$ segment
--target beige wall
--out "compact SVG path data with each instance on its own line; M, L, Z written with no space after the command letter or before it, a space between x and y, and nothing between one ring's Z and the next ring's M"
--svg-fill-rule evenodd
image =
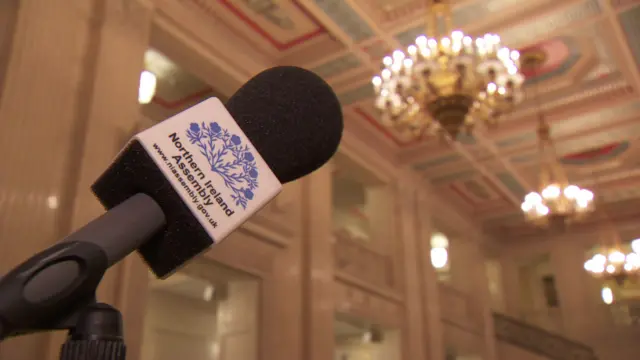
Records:
M214 298L210 301L192 298L165 291L155 290L150 293L146 311L143 343L142 360L169 360L181 357L198 360L258 360L258 329L259 287L257 281L230 281L224 285L224 298Z
M402 357L402 351L401 347L402 343L400 332L396 330L383 331L383 341L375 343L368 342L364 343L355 340L348 343L336 345L334 360L400 360Z
M506 306L504 297L504 293L502 273L502 267L499 260L491 259L487 259L485 262L485 267L489 290L491 308L495 311L506 313Z
M517 347L505 342L499 341L497 345L497 352L499 360L513 360L511 359L520 360L547 360L546 357L531 353L521 348Z
M218 359L214 355L213 349L218 346L217 326L218 316L217 304L190 299L169 293L155 291L150 294L146 312L142 360L166 360L178 357L200 360Z

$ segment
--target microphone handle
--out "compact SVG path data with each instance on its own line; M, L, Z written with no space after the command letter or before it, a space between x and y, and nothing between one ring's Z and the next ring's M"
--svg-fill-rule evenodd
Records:
M166 226L166 219L163 211L154 199L144 193L138 193L110 210L63 240L63 242L84 242L96 245L103 250L107 258L109 267L123 259L136 250L157 233Z
M164 228L166 220L162 209L152 198L145 194L136 194L58 243L27 260L0 279L0 341L9 336L44 330L62 329L73 327L70 319L95 299L95 292L99 283L107 269L137 249Z

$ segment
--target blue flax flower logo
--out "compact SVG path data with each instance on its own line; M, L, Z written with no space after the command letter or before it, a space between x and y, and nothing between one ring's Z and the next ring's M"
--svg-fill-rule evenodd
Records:
M231 196L236 205L246 209L247 203L254 198L254 192L258 187L258 171L254 156L246 144L242 144L242 140L238 135L232 134L226 129L222 128L217 122L204 123L191 123L186 133L190 142L198 147L201 153L207 158L211 170L222 178L226 187L233 192Z

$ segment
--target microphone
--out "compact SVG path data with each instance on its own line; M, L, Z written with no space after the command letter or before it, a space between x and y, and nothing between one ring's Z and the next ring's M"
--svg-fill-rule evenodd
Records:
M223 239L279 193L283 184L297 179L318 169L334 155L341 140L343 125L341 106L330 86L314 73L297 67L283 66L266 70L252 78L229 99L226 108L217 98L210 98L136 135L92 186L93 193L109 211L54 246L34 256L0 279L0 340L7 336L43 330L72 328L80 309L95 300L95 291L106 269L137 249L157 277L166 278L191 259Z
M280 190L280 184L294 180L316 170L333 156L340 141L343 127L341 108L333 90L317 74L295 67L276 67L258 74L238 90L227 102L228 114L218 99L210 99L138 135L91 188L106 208L112 208L139 192L150 196L159 204L168 220L166 228L140 247L139 252L157 277L165 278L190 259L222 239L275 196Z

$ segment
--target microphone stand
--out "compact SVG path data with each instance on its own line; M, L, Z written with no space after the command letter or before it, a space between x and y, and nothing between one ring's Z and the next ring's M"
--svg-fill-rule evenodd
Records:
M140 247L165 227L165 218L161 208L152 198L144 194L136 194L69 236L64 240L33 256L0 278L0 341L6 338L45 331L68 330L68 336L61 349L60 360L125 360L126 348L123 338L123 322L121 313L112 306L96 302L96 291L107 269Z
M31 321L31 325L24 330L10 331L10 327L3 323L0 316L0 340L10 337L25 335L42 331L67 330L67 337L60 350L59 360L126 360L126 346L123 334L123 321L121 313L113 306L95 301L95 296L87 302L82 301L74 302L77 307L71 314L52 321L53 317L45 317ZM57 305L43 311L48 314L54 309L62 309ZM29 316L25 311L16 319L23 319ZM82 298L82 292L76 292L73 297ZM92 291L94 295L98 282L91 282L95 285ZM80 286L86 291L91 289L86 286ZM106 268L101 272L100 279ZM21 307L21 310L26 310L26 307Z
M59 360L126 360L126 346L123 337L123 323L121 314L117 309L109 305L100 303L94 303L85 307L80 313L74 326L70 327L66 341L61 347Z
M126 360L126 346L123 334L123 321L121 313L114 307L107 304L92 301L58 324L51 326L45 326L39 329L9 334L3 333L6 329L0 322L0 339L10 336L17 336L29 334L38 331L46 331L68 329L66 341L61 346L59 360Z

